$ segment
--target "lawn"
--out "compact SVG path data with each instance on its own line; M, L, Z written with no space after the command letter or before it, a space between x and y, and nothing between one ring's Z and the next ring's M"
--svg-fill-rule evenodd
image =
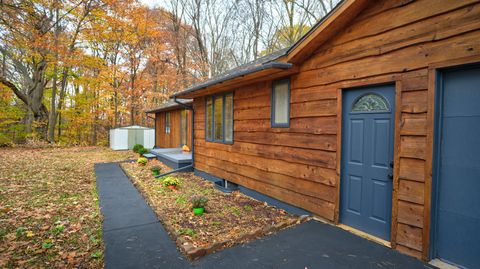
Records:
M131 152L116 152L102 147L79 147L75 148L48 148L40 149L18 148L0 149L0 268L103 268L103 246L101 230L101 218L99 210L94 171L94 163L124 160L132 156Z
M248 241L290 226L300 223L301 219L286 212L251 198L237 191L231 194L226 194L216 189L213 183L196 176L192 173L177 173L172 176L180 180L180 184L174 191L164 186L161 179L154 178L151 171L152 167L157 166L161 167L163 173L171 169L157 161L149 161L145 167L135 163L123 163L121 166L149 203L180 250L190 258L193 259L230 246ZM200 195L208 198L204 214L200 216L195 215L192 211L191 197Z

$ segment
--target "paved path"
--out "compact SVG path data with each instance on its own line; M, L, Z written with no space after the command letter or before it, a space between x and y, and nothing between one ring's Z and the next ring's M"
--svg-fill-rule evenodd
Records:
M226 268L230 269L241 268L290 268L308 269L321 268L349 269L356 268L380 268L384 269L415 268L434 268L413 258L364 239L332 226L314 221L308 222L280 232L272 236L265 237L247 244L236 246L202 258L191 263L177 250L175 245L157 219L153 211L146 203L143 198L116 163L96 164L95 169L101 209L104 218L103 227L103 238L106 246L105 255L105 269L138 268L196 268L209 269Z

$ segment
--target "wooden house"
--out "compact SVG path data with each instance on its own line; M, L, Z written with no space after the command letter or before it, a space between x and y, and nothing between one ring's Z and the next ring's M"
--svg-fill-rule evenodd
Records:
M366 233L397 250L425 260L438 258L469 268L480 268L480 141L480 5L480 1L460 0L344 0L294 46L265 57L175 94L173 98L192 98L194 118L194 168L198 172L225 179L304 209L330 222Z
M183 104L180 104L169 99L169 101L155 109L146 111L147 114L155 114L155 148L178 148L186 145L191 149L192 143L192 122L191 111L187 107L192 104L192 100L177 100Z

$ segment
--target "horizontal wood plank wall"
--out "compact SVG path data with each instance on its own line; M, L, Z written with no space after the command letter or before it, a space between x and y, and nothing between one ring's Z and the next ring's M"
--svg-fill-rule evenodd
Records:
M155 146L158 147L162 148L166 145L165 128L165 114L162 112L155 114Z
M339 161L337 130L338 126L337 89L388 82L396 83L397 89L401 94L396 109L400 111L397 133L398 146L395 150L395 163L399 165L395 180L397 184L393 204L394 208L392 242L394 247L413 256L427 258L428 252L424 227L429 227L429 211L424 208L425 202L430 196L429 190L425 190L426 182L430 177L426 164L430 152L427 143L429 129L427 119L429 99L434 97L428 94L428 67L431 63L480 55L480 1L467 0L457 1L438 0L404 1L375 1L354 20L347 29L319 48L300 66L297 74L292 75L291 110L290 128L270 128L270 81L225 90L235 90L234 101L234 145L226 145L204 141L204 98L195 98L194 105L196 110L195 123L195 162L196 168L227 179L306 209L330 221L335 221L335 210L338 205L338 191L340 179L335 170Z
M405 73L401 78L401 89L396 89L401 91L401 104L397 104L397 107L401 112L399 127L400 139L398 152L395 157L395 161L399 164L397 177L397 201L395 201L397 208L397 215L393 217L397 227L395 240L397 249L417 257L422 258L423 249L424 207L425 198L424 187L426 175L425 170L427 151L427 146L426 142L427 136L427 108L428 100L427 95L428 83L427 68L414 73Z
M165 148L175 148L179 147L181 143L180 128L180 117L181 110L177 110L170 111L170 119L171 123L170 134L165 133L165 112L156 113L156 147ZM191 111L187 109L187 146L191 147L191 132L192 124L191 115Z

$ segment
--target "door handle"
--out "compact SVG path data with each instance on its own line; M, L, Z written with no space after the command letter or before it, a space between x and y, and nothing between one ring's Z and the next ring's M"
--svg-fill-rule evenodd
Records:
M393 174L391 173L389 173L388 176L389 179L393 179Z
M392 161L390 161L390 167L393 168L394 166L394 162Z

